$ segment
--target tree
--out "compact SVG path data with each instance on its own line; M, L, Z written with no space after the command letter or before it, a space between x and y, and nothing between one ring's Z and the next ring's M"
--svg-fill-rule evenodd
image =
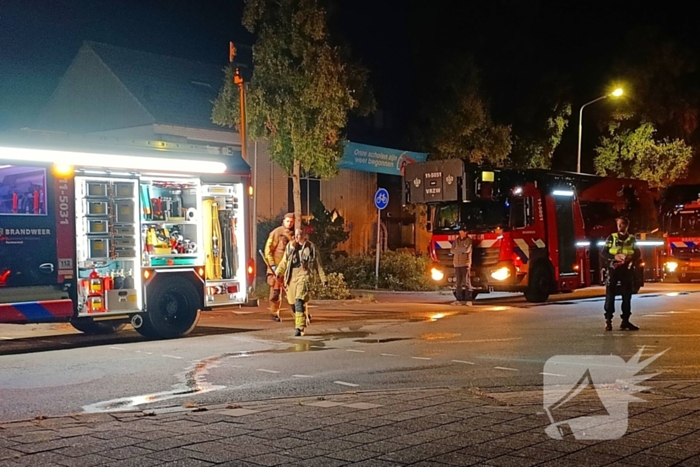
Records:
M512 148L510 127L496 124L492 121L488 104L480 93L479 72L472 58L458 58L452 57L438 71L432 97L424 103L417 127L419 145L424 147L432 159L462 158L475 163L502 167Z
M522 85L522 89L516 88L520 95L510 95L510 101L519 103L515 109L508 109L512 123L513 147L510 157L510 162L514 167L523 168L550 168L555 150L560 146L562 135L569 123L572 109L569 95L570 89L568 76L557 72L544 73L531 78L519 76L518 80Z
M367 115L374 107L374 99L367 85L368 71L350 59L348 46L333 44L327 24L327 12L320 4L322 0L246 0L243 16L243 25L257 37L253 50L253 71L249 83L246 106L250 136L268 141L271 158L292 176L295 218L301 219L301 192L300 179L302 172L327 177L334 175L345 142L343 132L350 110ZM224 84L214 104L212 120L219 125L237 126L239 113L238 92L232 81L233 68L228 66Z
M598 153L595 159L595 165L597 173L604 176L614 176L646 180L651 187L665 187L684 176L692 159L693 149L682 140L665 138L661 140L654 140L656 129L652 124L647 122L634 129L623 129L618 125L612 125L610 129L610 136L601 138L601 145L594 150Z
M540 127L532 131L525 131L520 135L513 136L513 149L510 158L513 166L524 168L550 168L554 152L561 142L563 131L568 125L571 114L571 104L562 102L556 104L549 115Z
M332 254L336 249L338 245L346 241L349 237L349 233L345 228L345 219L336 212L331 212L326 209L322 202L318 202L312 211L313 216L310 222L311 232L309 236L311 241L316 245L322 264L327 264L331 258Z

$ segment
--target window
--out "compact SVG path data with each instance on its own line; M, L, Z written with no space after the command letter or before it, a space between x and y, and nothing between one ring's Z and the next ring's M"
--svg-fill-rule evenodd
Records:
M510 228L523 228L533 224L532 207L533 203L531 197L518 197L512 199L510 217Z
M320 192L320 180L311 178L303 178L300 181L301 189L302 216L309 216L314 207L321 201ZM293 181L291 177L288 180L288 212L294 212L293 187Z
M35 167L3 165L0 168L0 215L43 216L47 215L47 199L46 172L45 168Z

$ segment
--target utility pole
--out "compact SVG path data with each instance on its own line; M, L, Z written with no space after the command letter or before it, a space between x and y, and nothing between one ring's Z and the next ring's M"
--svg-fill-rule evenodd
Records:
M246 131L247 123L246 119L245 90L245 83L240 73L240 69L236 67L233 78L233 82L239 89L239 93L240 121L239 130L241 145L241 153L242 157L247 164L249 162L247 151L247 142ZM233 42L229 42L229 59L231 64L233 64L237 50Z
M245 92L245 83L240 73L240 69L236 66L233 78L233 82L239 89L239 96L240 118L239 132L241 145L241 155L243 160L250 166L247 150L247 136L246 132L247 128ZM256 258L257 244L257 214L256 210L257 206L256 200L257 178L257 145L256 143L255 164L253 168L252 193L248 193L252 196L252 211L250 217L250 229L251 247L250 258ZM233 65L237 50L233 42L229 42L229 62ZM254 277L253 284L257 280Z

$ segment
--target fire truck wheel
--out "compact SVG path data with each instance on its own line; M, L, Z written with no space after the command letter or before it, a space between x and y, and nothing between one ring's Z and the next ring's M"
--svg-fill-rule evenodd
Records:
M527 288L524 295L528 302L539 303L545 302L548 298L551 290L551 276L549 273L548 268L544 265L537 265L530 275Z
M692 280L691 276L681 274L677 276L680 283L690 283Z
M159 281L155 287L148 291L148 299L147 312L143 314L144 321L138 332L147 337L166 338L173 338L185 336L193 330L199 320L200 304L201 300L194 285L188 280L182 277L170 277L165 280Z
M126 325L126 323L122 321L107 321L97 322L86 319L74 319L69 323L77 330L89 335L108 334L116 333L123 329Z

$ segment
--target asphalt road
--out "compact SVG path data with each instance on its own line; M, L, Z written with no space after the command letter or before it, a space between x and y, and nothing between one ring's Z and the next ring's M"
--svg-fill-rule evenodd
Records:
M376 302L316 303L312 309L314 321L306 337L292 338L293 326L288 312L283 323L272 322L263 309L242 309L204 314L196 331L187 338L164 341L146 341L131 330L118 335L96 338L77 334L67 325L17 326L0 325L0 420L31 418L36 416L111 410L150 409L181 405L231 402L334 393L424 387L470 387L491 391L531 390L541 387L546 360L559 355L617 355L627 361L643 347L643 358L666 351L644 371L659 372L655 380L700 380L700 299L700 284L648 284L645 294L633 298L633 321L642 328L639 332L603 332L601 289L591 289L557 297L549 304L533 305L516 296L502 295L478 298L474 307L450 307L451 296L435 293L375 294Z

